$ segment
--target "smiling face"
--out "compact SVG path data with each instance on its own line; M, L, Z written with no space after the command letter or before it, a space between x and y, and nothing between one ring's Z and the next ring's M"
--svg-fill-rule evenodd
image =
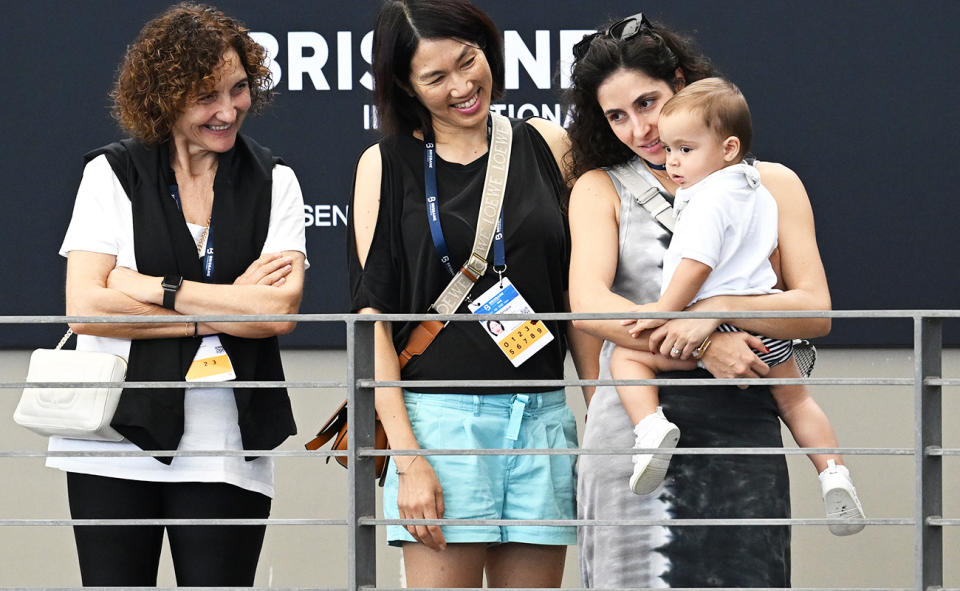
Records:
M224 53L221 63L213 73L213 81L211 85L201 87L196 96L189 99L187 105L174 124L171 131L175 146L186 149L192 155L207 152L224 153L232 148L244 119L251 106L251 98L248 77L235 50L231 48Z
M474 127L485 124L490 104L491 90L493 85L492 74L484 53L479 47L454 39L424 39L420 41L411 60L410 89L431 115L434 129Z
M735 135L723 138L707 126L701 114L689 111L676 111L661 116L659 121L660 137L665 149L667 171L673 181L683 188L689 188L710 174L735 163L740 160L740 141Z
M597 88L597 100L611 129L618 139L638 155L652 164L663 164L666 157L660 138L658 123L662 106L674 95L674 91L665 81L652 78L638 70L617 69Z

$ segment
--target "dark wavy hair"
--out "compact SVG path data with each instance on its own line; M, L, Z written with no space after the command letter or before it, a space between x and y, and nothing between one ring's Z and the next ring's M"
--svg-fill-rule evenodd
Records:
M146 24L135 41L128 47L124 58L118 69L116 83L110 95L114 102L113 115L123 129L137 139L149 144L156 144L167 139L175 122L185 109L189 101L213 82L213 73L222 62L223 54L230 48L235 50L248 77L251 97L251 113L259 112L270 100L271 75L265 50L248 35L249 30L237 20L210 6L192 3L182 3L172 7Z
M387 0L378 12L373 36L373 71L375 83L375 98L381 130L386 134L409 134L416 130L423 130L432 124L430 113L417 98L409 94L410 64L421 39L456 39L481 47L492 73L491 101L503 97L505 85L503 48L498 29L487 15L467 0Z
M641 71L651 78L663 81L676 91L685 83L689 83L716 75L713 65L695 46L691 39L679 34L660 23L654 22L651 27L625 40L616 39L607 35L596 35L585 53L574 61L570 89L566 92L565 101L574 109L568 132L573 145L570 153L571 173L574 178L594 168L613 166L628 161L635 155L632 150L617 139L604 116L597 99L597 89L611 74L620 69ZM683 80L676 78L677 67L683 72Z

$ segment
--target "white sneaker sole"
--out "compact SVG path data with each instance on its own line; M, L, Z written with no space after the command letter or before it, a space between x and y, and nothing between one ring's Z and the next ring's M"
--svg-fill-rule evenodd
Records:
M864 516L856 499L846 490L842 488L835 488L830 490L825 494L824 499L827 517L833 519L846 519L851 521L847 524L832 524L828 526L831 533L837 536L846 536L858 533L866 527L862 521Z
M642 454L646 460L646 466L635 466L629 484L632 491L638 495L646 495L654 492L664 479L672 456L668 454ZM676 447L680 437L680 431L676 426L666 432L663 438L656 447L660 449L672 449Z

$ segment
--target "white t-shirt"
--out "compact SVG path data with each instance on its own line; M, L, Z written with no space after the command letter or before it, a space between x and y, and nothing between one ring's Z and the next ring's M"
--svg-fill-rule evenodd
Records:
M62 257L74 250L116 255L118 265L136 270L131 203L105 156L101 155L87 163L78 191L72 218L60 251ZM178 456L168 465L150 457L49 457L45 465L67 471L125 479L164 482L224 482L274 497L273 460L268 456L247 462L242 456L220 457ZM184 431L178 450L243 450L236 404L232 388L200 389L186 388L184 399ZM267 234L262 253L298 251L306 255L303 198L295 173L289 167L278 165L273 168L271 212ZM138 447L128 442L104 442L50 437L48 451L139 451ZM130 347L130 340L78 334L77 349L103 351L128 358ZM187 224L194 238L199 241L203 231L203 226Z
M708 265L712 271L691 303L717 295L753 295L774 293L777 277L768 259L777 245L778 211L776 201L766 188L761 185L759 171L745 163L739 163L714 172L691 187L677 190L674 206L678 216L672 241L664 256L661 295L666 289L681 259L688 258Z

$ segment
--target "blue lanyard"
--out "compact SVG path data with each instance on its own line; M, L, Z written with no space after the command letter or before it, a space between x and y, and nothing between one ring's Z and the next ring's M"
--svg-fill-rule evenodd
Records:
M494 269L498 274L502 275L506 268L505 259L505 252L503 230L503 210L501 207L501 214L497 224L494 236L493 251L494 249Z
M212 282L214 274L214 252L213 233L214 231L212 215L207 232L206 243L202 266L203 275L205 282ZM182 205L177 183L169 185L170 196L175 200L179 211L180 210L182 214Z
M435 138L431 129L424 131L424 172L426 211L432 239L441 263L451 276L455 276L457 272L451 261L448 248L443 233L440 219L437 187ZM505 260L505 251L503 229L503 206L494 236L494 270L501 274L506 269ZM488 138L492 127L492 121L488 118Z

